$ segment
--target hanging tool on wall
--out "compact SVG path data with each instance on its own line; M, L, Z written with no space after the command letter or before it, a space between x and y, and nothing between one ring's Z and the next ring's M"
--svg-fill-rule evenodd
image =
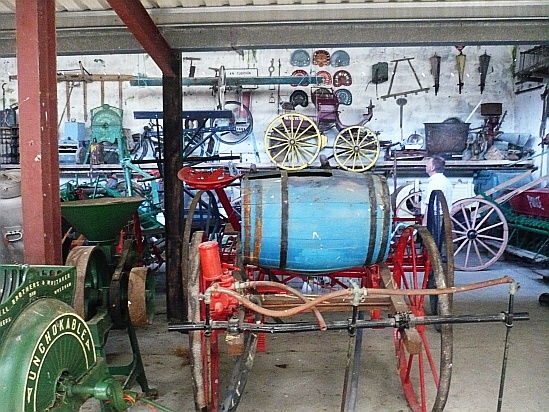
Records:
M395 63L390 82L389 87L387 94L380 97L384 100L389 97L393 97L402 96L406 97L407 95L412 93L417 95L418 92L428 92L430 88L423 88L421 84L420 80L412 65L411 60L415 58L405 58L401 59L390 61ZM391 93L392 88L396 72L397 72L398 64L402 61L406 61L409 65L419 87L419 89L411 90L403 92L397 93Z
M464 83L463 82L463 78L466 59L466 55L463 54L462 51L465 46L455 46L459 53L456 57L456 61L458 73L458 77L459 79L458 84L459 90L459 94L461 94Z
M280 82L277 86L277 114L279 114L280 110L281 102L281 98L280 87L281 89ZM281 61L282 60L278 59L278 75L280 78L281 74Z
M404 98L399 98L396 100L397 106L398 104L400 108L399 111L400 126L401 142L403 141L403 106L407 104L407 100Z
M487 55L486 50L483 55L479 56L479 64L480 82L479 87L480 85L480 90L481 94L483 93L485 86L486 82L486 78L491 57L490 55Z
M371 83L375 84L376 90L376 98L378 95L378 84L388 81L388 62L378 62L372 66L372 78Z
M191 78L195 77L196 70L196 66L194 64L193 66L193 61L201 60L201 58L191 57L183 57L182 60L185 61L190 61L190 64L188 77Z
M271 59L270 66L268 67L269 77L272 77L275 69L274 64L274 59ZM275 103L274 93L271 93L269 99L269 103ZM272 91L276 90L275 89L275 84L273 83L272 82L269 86L269 90ZM277 114L280 109L278 107L277 109Z
M430 56L431 73L434 79L434 87L435 95L439 94L438 93L440 82L440 69L441 57L439 56L435 53L431 58Z

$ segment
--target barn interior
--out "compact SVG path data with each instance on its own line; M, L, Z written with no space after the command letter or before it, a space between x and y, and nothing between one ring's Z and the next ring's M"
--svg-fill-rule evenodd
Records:
M548 161L549 71L549 5L546 1L354 1L0 0L0 78L3 96L0 120L0 319L0 384L6 400L0 410L63 411L167 410L172 411L289 411L391 411L544 410L549 404L547 388L549 217ZM425 162L434 156L443 159L453 195L446 203L441 191L425 200L430 181Z

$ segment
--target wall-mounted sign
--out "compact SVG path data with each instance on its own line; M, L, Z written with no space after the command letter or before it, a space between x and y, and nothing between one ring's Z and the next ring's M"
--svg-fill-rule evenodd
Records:
M227 78L243 78L258 77L258 68L230 68L225 70ZM245 84L241 86L244 89L256 89L259 87L256 85Z

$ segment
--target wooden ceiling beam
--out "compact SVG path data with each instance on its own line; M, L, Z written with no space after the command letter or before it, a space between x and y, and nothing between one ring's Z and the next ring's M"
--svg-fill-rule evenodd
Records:
M136 39L155 62L166 77L174 77L175 75L172 69L173 51L158 29L154 22L140 2L128 0L107 0L109 4Z

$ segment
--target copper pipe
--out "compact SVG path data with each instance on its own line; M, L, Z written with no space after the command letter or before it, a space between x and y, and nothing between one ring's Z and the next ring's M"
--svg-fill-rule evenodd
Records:
M301 301L305 303L309 302L308 298L296 289L281 283L270 281L245 281L247 282L240 283L239 286L246 289L253 288L257 286L272 287L276 288L281 289L298 297ZM320 330L327 330L327 327L322 315L319 310L315 307L311 309L319 323Z
M319 304L326 301L337 297L348 296L352 296L355 291L354 289L346 289L325 294L296 307L281 311L270 310L261 307L251 302L245 297L232 290L221 287L217 284L213 284L210 288L214 291L226 294L234 298L244 305L245 307L263 315L273 317L286 317L293 316L312 309ZM360 288L359 290L363 296L372 295L399 295L404 296L427 295L439 295L460 293L503 284L507 284L515 282L510 276L503 276L505 277L470 284L457 287L434 289L392 289ZM263 281L252 281L242 283L250 287L261 286L267 286L267 282L271 287L273 282ZM273 283L278 287L282 284Z

